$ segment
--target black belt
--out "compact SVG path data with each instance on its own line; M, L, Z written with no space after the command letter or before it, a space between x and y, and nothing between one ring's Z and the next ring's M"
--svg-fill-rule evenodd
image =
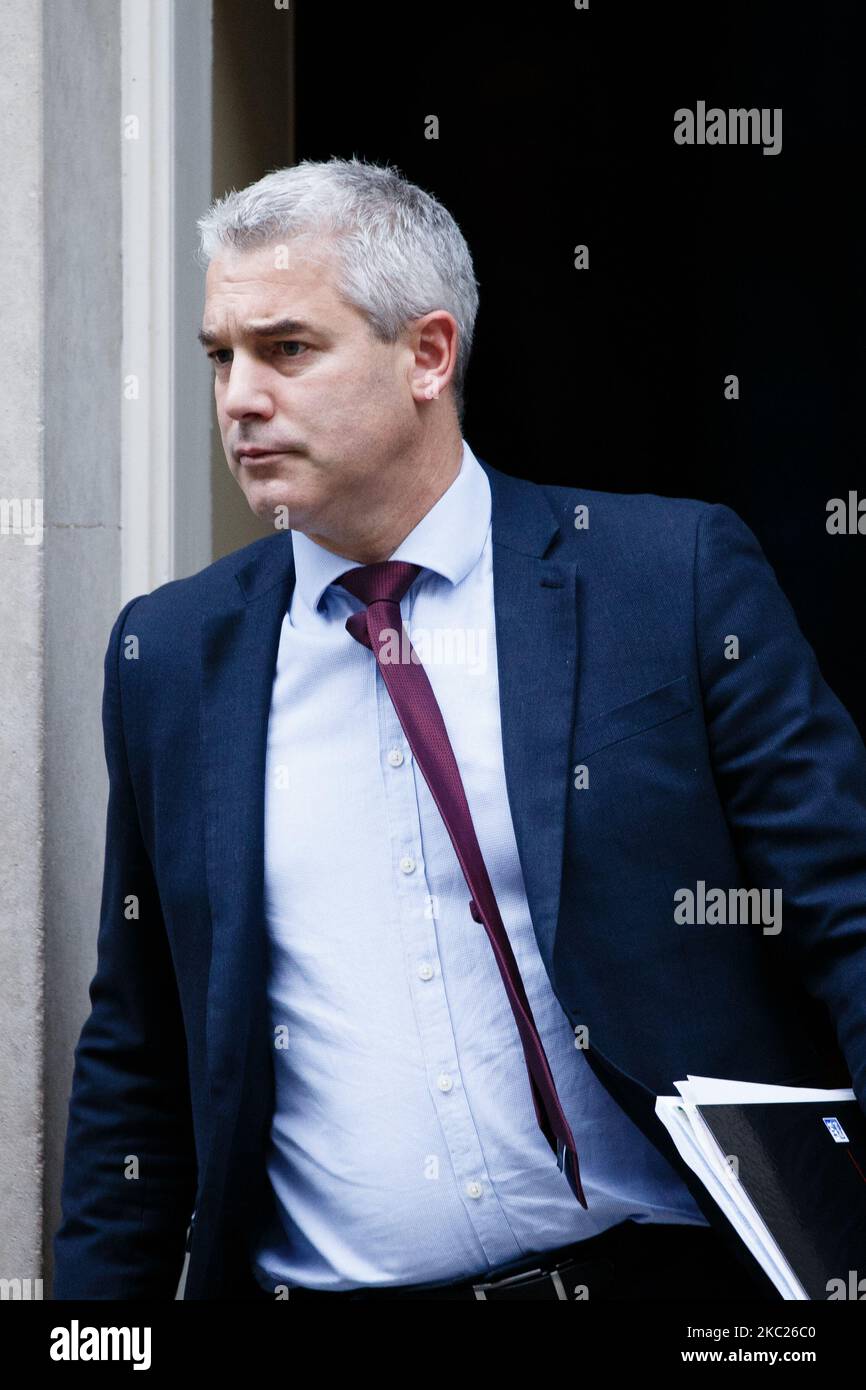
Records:
M706 1232L706 1227L675 1223L637 1223L629 1219L592 1237L499 1266L493 1271L454 1281L425 1284L376 1287L370 1286L347 1290L327 1290L288 1285L288 1301L318 1299L437 1298L481 1300L512 1299L574 1300L583 1296L582 1285L589 1296L603 1293L614 1282L619 1259L645 1258L648 1262L682 1250L683 1231ZM261 1290L261 1296L275 1302L280 1299Z

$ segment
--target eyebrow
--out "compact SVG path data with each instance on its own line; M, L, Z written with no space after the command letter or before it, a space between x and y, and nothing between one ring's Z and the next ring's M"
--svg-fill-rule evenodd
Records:
M287 317L269 321L252 321L246 326L245 333L255 337L266 338L304 333L317 333L321 331L314 325L299 319ZM201 328L196 336L204 348L216 346L222 339L222 335Z

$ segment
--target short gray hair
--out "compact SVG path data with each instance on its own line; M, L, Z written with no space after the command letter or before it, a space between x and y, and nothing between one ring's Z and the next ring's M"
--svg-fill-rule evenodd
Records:
M318 235L333 237L338 266L337 289L342 298L363 313L375 338L393 344L409 321L440 308L452 314L458 324L458 351L452 384L459 421L463 419L463 390L478 304L478 291L469 247L453 216L440 202L391 167L335 158L325 162L303 161L294 166L272 171L256 182L215 201L198 223L200 238L198 261L205 265L225 247L242 251L295 236Z

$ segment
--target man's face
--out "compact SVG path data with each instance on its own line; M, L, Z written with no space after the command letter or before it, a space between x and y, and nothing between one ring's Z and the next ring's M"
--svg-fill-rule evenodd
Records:
M253 510L259 517L324 538L341 536L350 509L375 503L399 482L399 463L419 428L411 384L416 355L407 337L390 346L373 338L363 315L336 296L334 256L327 246L289 241L280 249L271 245L244 252L226 251L211 261L207 274L202 336L215 370L215 401L227 462Z

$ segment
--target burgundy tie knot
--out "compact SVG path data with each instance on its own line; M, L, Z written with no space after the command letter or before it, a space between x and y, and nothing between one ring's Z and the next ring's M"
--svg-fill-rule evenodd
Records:
M356 567L340 575L334 582L345 588L366 605L382 600L399 603L420 571L420 566L402 561L387 560L382 562Z
M409 562L388 560L354 568L341 574L334 582L351 593L368 607L375 602L399 603L422 568ZM350 634L362 644L372 649L372 644L369 636L366 610L351 614L345 625Z

